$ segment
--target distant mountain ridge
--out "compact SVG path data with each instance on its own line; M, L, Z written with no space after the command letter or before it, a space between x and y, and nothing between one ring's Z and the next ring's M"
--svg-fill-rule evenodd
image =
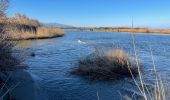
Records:
M73 27L75 26L68 25L57 23L44 23L43 25L50 27L54 27L67 28Z

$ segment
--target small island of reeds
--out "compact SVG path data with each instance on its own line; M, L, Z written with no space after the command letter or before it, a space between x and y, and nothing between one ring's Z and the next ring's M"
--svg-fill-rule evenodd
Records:
M73 68L72 74L79 75L83 77L92 78L90 79L105 80L114 80L123 78L127 77L131 78L133 74L134 77L138 75L138 68L139 68L128 54L124 51L120 49L115 49L107 52L103 51L98 51L94 53L79 61L78 65L79 66L74 69Z

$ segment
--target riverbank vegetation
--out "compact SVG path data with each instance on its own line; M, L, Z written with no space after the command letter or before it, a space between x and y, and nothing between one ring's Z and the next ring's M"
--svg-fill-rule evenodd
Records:
M80 76L88 77L93 79L106 80L113 80L127 77L131 77L131 75L132 73L135 77L138 73L137 66L136 67L130 56L122 50L120 49L115 49L117 50L112 50L107 52L103 51L101 51L97 50L97 51L86 58L82 60L79 61L79 63L78 68L76 68L73 70L73 74L82 75Z
M144 78L144 76L143 69L144 68L140 62L139 59L136 54L136 50L134 46L134 51L135 55L134 57L130 57L126 52L121 49L116 49L109 51L104 51L96 50L96 52L91 54L85 58L80 60L78 63L78 67L74 68L71 73L88 79L97 80L117 80L125 78L130 78L132 79L132 83L139 91L139 93L133 93L131 94L133 95L121 97L127 100L169 100L169 85L166 85L166 82L157 71L156 68L153 55L151 50L151 56L153 65L153 69L152 73L153 77L153 80L150 81L152 85L149 85L145 82L148 81L145 76ZM134 41L134 45L135 47L135 43Z
M16 44L12 41L9 41L8 38L8 32L6 27L1 25L0 28L0 99L5 100L12 100L14 99L10 94L13 89L17 87L16 86L19 84L13 84L8 82L11 76L10 72L11 73L19 69L25 69L26 67L26 66L21 64L22 62L20 58L21 58L21 55L18 53L21 52L17 50L17 53L15 53L13 52L13 48L15 45ZM5 18L6 10L8 6L9 1L7 0L0 0L0 19L3 18ZM12 86L10 85L8 84L12 84Z
M7 31L5 26L2 27L1 25L0 30L0 69L1 71L12 70L16 69L18 66L19 68L19 66L21 62L19 58L20 58L17 54L13 54L12 50L15 45L16 44L12 41L7 41L8 39L8 31ZM1 14L0 18L4 18L6 17L5 14L6 10L8 6L8 2L10 1L6 0L0 0L0 16Z
M49 27L45 26L42 24L37 20L31 19L24 15L18 13L18 14L15 15L15 17L9 18L5 17L1 17L0 20L0 25L1 27L5 27L6 31L8 31L8 34L7 35L9 40L19 40L36 39L40 39L51 38L60 36L64 35L64 31L62 29L53 27Z
M64 29L75 30L85 30L90 31L105 32L122 32L137 33L151 33L166 34L170 34L170 29L152 29L144 28L140 28L136 27L138 28L123 27L91 27L87 28L79 27L74 27L70 28L66 28Z

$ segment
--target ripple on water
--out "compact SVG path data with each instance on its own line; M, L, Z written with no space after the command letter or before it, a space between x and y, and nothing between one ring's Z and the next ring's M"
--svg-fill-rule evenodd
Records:
M114 100L121 99L122 96L127 94L131 95L135 92L136 94L140 95L139 91L133 82L133 80L129 79L107 82L98 82L87 80L77 76L70 75L69 72L71 68L75 67L79 59L85 57L94 51L96 47L100 49L103 48L108 49L115 48L119 47L124 49L133 55L133 48L132 42L131 35L126 33L111 33L99 32L73 31L66 31L65 36L49 40L31 41L33 45L29 45L30 51L35 52L36 56L33 58L26 59L26 63L30 66L29 71L38 77L40 77L39 84L42 88L47 94L50 100L90 100L97 99L97 92L101 100ZM137 53L142 62L144 66L144 77L146 77L146 84L149 88L153 83L149 81L155 81L152 72L153 67L150 52L150 46L152 49L153 55L158 72L167 76L167 80L170 80L169 75L170 77L170 69L168 64L170 57L170 35L162 35L140 34L135 35L136 43L136 47ZM86 42L86 44L80 44L76 41L81 40Z

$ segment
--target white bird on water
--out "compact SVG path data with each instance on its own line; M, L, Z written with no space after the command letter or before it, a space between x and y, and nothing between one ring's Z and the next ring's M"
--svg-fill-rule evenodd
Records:
M86 44L87 43L80 40L78 40L78 43L82 44Z

